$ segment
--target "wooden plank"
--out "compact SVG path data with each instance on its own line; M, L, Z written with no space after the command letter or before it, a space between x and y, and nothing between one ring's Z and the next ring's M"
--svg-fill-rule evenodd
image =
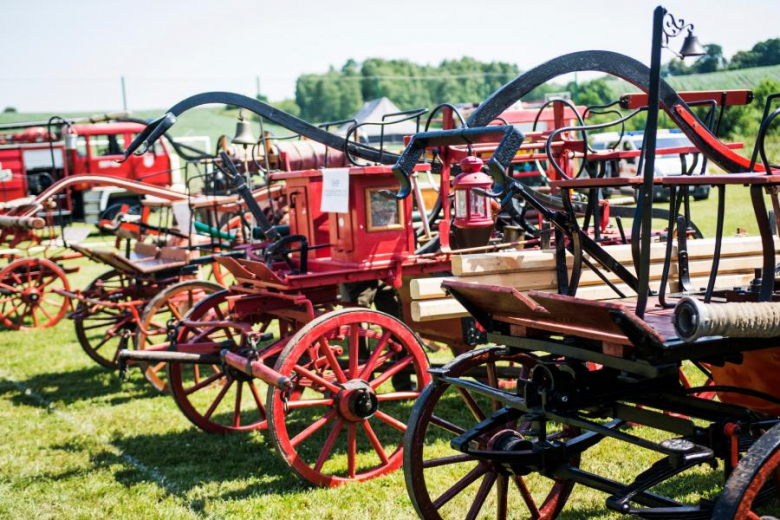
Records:
M445 280L463 280L490 285L496 285L515 288L522 291L545 289L553 289L557 287L557 277L554 269L542 271L526 271L514 273L484 275L480 276L435 278L420 278L412 280L409 285L410 295L413 300L442 298L446 295L440 284ZM763 257L759 255L743 256L721 258L718 269L719 274L727 274L735 272L745 272L762 266ZM708 275L712 267L712 259L703 259L689 261L689 268L690 276ZM580 286L585 287L604 283L597 274L586 267L581 275ZM653 263L650 268L650 274L651 280L660 280L664 263ZM601 271L613 283L621 283L620 279L613 273ZM678 272L678 265L674 262L670 267L670 278L676 277Z
M452 271L455 276L475 276L487 274L495 274L534 269L541 270L555 268L555 260L553 251L525 250L519 251L488 253L455 256L452 260ZM722 257L759 254L762 250L760 237L728 237L723 239L721 253ZM688 252L691 259L712 257L716 239L701 239L688 241ZM632 263L631 248L629 244L606 246L605 250L619 262L625 265ZM665 255L666 243L653 243L651 247L651 262L662 262ZM780 238L775 237L775 251L780 250ZM676 243L673 248L673 257L677 254Z
M435 299L412 301L410 306L412 318L415 322L425 322L443 319L467 317L469 315L460 303L450 297ZM599 285L578 289L577 296L581 298L597 300L608 299L613 299L617 296L612 289L605 285ZM753 272L718 276L716 287L727 288L746 285L754 278ZM708 280L708 276L700 276L690 279L695 290L700 290L706 287ZM635 295L624 283L616 286L628 296ZM679 288L676 280L672 280L669 285L669 292L677 292ZM658 290L658 284L650 284L653 289Z

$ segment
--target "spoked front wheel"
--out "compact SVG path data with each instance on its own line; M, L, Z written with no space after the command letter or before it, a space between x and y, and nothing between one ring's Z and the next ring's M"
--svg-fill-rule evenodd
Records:
M87 355L103 367L113 370L118 370L118 354L120 349L129 346L128 342L136 327L136 322L130 306L133 301L145 298L145 283L117 270L111 270L96 278L81 294L83 298L79 302L73 315L76 334L80 344Z
M509 471L496 461L471 455L454 449L449 442L503 407L499 402L481 396L466 389L439 382L428 386L414 406L405 440L404 469L407 491L418 514L425 519L477 518L481 513L498 519L515 518L554 519L560 512L574 487L574 482L547 478L529 469L517 468ZM465 353L444 367L450 377L470 378L498 389L509 387L512 380L523 379L538 362L536 357L526 353L491 347ZM482 434L469 448L476 450L506 451L531 450L541 437L536 425L512 419ZM579 430L547 421L544 434L547 442L564 442L578 436ZM578 466L579 458L568 461L571 466Z
M69 285L64 271L56 264L48 259L38 258L28 258L14 261L0 271L0 323L8 329L19 330L41 329L55 326L65 315L69 306L69 299L57 290L69 291Z
M403 434L407 428L407 418L413 403L429 380L427 372L428 363L420 340L405 324L387 314L365 309L342 309L324 314L306 325L292 337L276 363L275 370L292 379L296 387L305 389L295 401L284 402L285 397L278 388L270 388L268 394L269 432L280 456L302 478L316 485L330 487L353 481L363 481L386 474L399 468L402 462ZM404 374L403 388L393 388L393 375Z
M231 317L228 300L229 292L224 290L210 295L195 305L180 325L176 343L176 352L211 355L215 359L214 363L183 364L168 363L168 380L173 398L184 415L195 425L206 432L225 434L240 431L264 429L267 425L265 408L261 399L267 388L264 383L230 367L223 366L219 361L220 352L224 350L245 355L256 349L261 354L257 360L272 363L294 331L290 322L264 314L251 324L252 330L258 333L273 333L274 338L251 349L241 328L245 324L234 321Z
M144 309L135 339L134 346L136 350L164 351L169 349L170 343L167 336L168 332L167 328L169 320L180 321L195 304L206 297L223 289L223 287L215 283L198 280L189 280L170 286L153 298ZM167 392L168 386L165 369L166 362L143 364L142 369L145 377L158 391Z

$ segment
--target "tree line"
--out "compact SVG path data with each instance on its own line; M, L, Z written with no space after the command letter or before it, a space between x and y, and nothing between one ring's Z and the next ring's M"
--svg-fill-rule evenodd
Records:
M424 65L401 59L391 60L372 58L359 63L351 59L339 68L332 67L323 74L303 74L297 78L295 97L275 104L279 108L313 122L337 121L351 118L365 102L384 96L389 98L402 110L425 107L430 108L444 102L457 103L478 103L520 73L517 65L504 62L483 62L465 56L459 59L442 61L439 65ZM706 54L687 64L683 60L673 59L664 65L662 73L665 77L780 64L780 37L756 43L749 51L738 51L729 61L724 57L722 47L717 44L704 45ZM721 122L721 135L728 137L751 134L756 130L764 100L771 91L780 91L780 83L768 80L754 88L756 99L750 106L729 108ZM620 93L614 93L607 79L596 79L581 83L574 81L564 84L546 84L528 94L525 99L542 99L547 92L568 92L578 105L598 105L614 101ZM643 117L637 117L629 125L629 129L641 129L645 123ZM660 124L671 126L671 121L662 120ZM608 120L609 115L594 118Z

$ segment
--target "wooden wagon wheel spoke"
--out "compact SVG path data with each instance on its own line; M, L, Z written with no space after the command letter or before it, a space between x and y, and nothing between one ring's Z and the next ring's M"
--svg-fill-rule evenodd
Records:
M522 476L515 475L512 479L515 485L519 491L526 505L529 509L532 514L532 518L538 518L540 514L538 507L525 481Z
M469 472L448 489L433 502L434 509L438 510L473 483L487 472L488 468L486 464L480 462Z
M385 393L377 394L377 399L381 402L391 401L408 400L412 400L416 399L420 396L421 392L409 391L400 391L398 392L389 392Z
M233 428L240 428L241 401L243 384L244 382L239 380L237 383L233 417Z
M423 467L427 469L432 468L453 464L457 464L465 462L471 462L476 460L474 456L467 454L460 454L458 455L454 455L432 459L427 460L423 462Z
M486 499L497 478L497 474L494 472L489 472L484 476L471 507L467 513L466 520L472 520L476 519L483 506Z
M372 388L376 389L386 381L409 365L413 360L413 356L407 356L395 363L390 367L384 371L381 375L374 379L369 383Z
M227 378L227 382L222 388L204 415L204 419L210 419L216 409L222 401L225 395L232 385L234 381L232 378Z
M38 308L46 317L49 321L50 320L54 319L54 316L46 310L46 308L41 305L39 305Z
M291 445L294 447L298 445L317 431L322 427L334 419L336 415L336 411L330 411L313 423L297 435L291 439Z
M253 381L249 381L248 384L254 401L257 407L258 412L262 421L266 420L265 408L263 404L257 388Z
M326 338L323 337L319 339L320 350L324 355L334 373L336 378L339 383L346 383L347 378L340 366L338 361L329 343Z
M450 422L442 418L434 416L431 416L430 421L431 424L438 427L442 429L458 435L465 433L465 429Z
M185 394L189 395L199 390L208 386L219 379L225 376L225 372L219 372L205 379L199 381L194 385L185 389Z
M497 494L496 501L496 516L497 520L506 520L508 509L508 477L502 474L498 474L497 477L496 490Z
M328 381L319 375L299 365L294 365L294 371L299 374L309 379L333 393L336 394L340 391L339 387Z
M360 327L356 325L352 325L350 328L349 341L349 375L350 379L354 379L358 377L359 371L359 341Z
M369 441L380 460L384 464L388 464L389 460L385 451L376 433L368 421L364 421L360 423L364 430Z
M347 425L347 458L348 462L347 469L347 473L350 478L355 478L356 474L356 454L357 450L356 433L357 424L351 423Z
M459 386L456 390L466 405L469 410L478 422L483 421L486 417L485 413L484 413L479 405L469 391Z
M287 403L288 409L296 409L307 408L325 406L333 406L334 400L332 399L303 399L301 400L291 401Z
M364 380L368 380L373 371L377 369L382 362L379 359L389 342L392 332L390 331L384 331L382 335L377 342L371 355L365 365L358 378Z
M381 421L398 430L402 432L405 432L407 428L406 424L398 420L384 412L379 410L375 412L375 417Z
M344 421L339 419L335 423L325 442L315 463L314 467L315 471L321 471L325 463L328 459L344 425Z

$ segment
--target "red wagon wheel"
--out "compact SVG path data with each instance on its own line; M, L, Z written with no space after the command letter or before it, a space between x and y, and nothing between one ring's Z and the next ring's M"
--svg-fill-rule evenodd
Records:
M167 324L170 319L181 320L188 311L207 296L220 291L223 287L215 283L198 280L191 280L178 283L167 288L152 299L144 309L135 339L134 346L136 350L146 350L163 351L171 347L167 337ZM143 364L142 369L145 377L156 389L162 392L168 392L168 386L165 368L167 364L163 362L155 364Z
M774 518L774 516L761 516L770 512L777 517L780 485L780 423L767 431L751 446L729 476L721 493L716 500L712 517L713 519L758 520L762 518ZM773 505L773 511L761 511Z
M267 405L269 420L269 432L278 451L287 464L301 477L319 486L334 486L353 481L362 481L383 475L399 468L402 462L403 432L407 429L406 420L411 406L429 380L427 359L419 339L406 325L389 315L375 311L359 309L342 309L322 315L305 326L291 339L277 361L275 369L305 389L298 399L284 404L279 388L269 388ZM403 372L411 373L411 388L394 390L391 379L394 375Z
M168 367L168 380L173 398L185 416L200 429L212 433L226 433L266 428L266 413L261 396L266 387L263 383L233 369L209 364L186 364L170 363ZM244 354L249 350L240 328L229 324L213 325L208 322L225 321L230 319L227 297L230 292L222 290L207 297L198 303L186 316L177 336L176 351L180 352L218 355L223 349ZM289 323L264 314L252 327L256 332L272 332L275 339L256 346L262 352L259 359L275 359L295 329Z
M121 307L98 305L95 301L105 302L111 304L124 304L145 296L144 292L149 292L142 281L136 280L117 270L110 270L94 279L81 294L92 301L80 301L73 315L76 334L80 344L89 357L102 366L112 370L118 370L117 355L124 342L123 337L134 333L136 326L134 317L129 307Z
M573 481L550 479L537 473L512 474L491 461L460 452L451 447L450 440L460 435L501 407L500 403L444 383L429 385L415 405L409 421L410 426L405 439L404 469L407 491L418 514L425 519L476 518L480 513L501 519L510 518L554 519L560 512L574 487ZM498 346L476 350L462 355L444 367L452 377L472 376L494 388L502 388L502 380L525 378L537 361L534 356L520 352L510 352ZM476 449L488 450L509 442L535 443L539 440L529 425L519 425L514 421L478 437ZM579 435L579 430L549 422L546 439L550 442L562 442ZM579 466L579 458L568 461L573 466Z
M5 327L15 330L41 329L56 325L65 315L69 307L69 298L56 291L61 290L69 291L69 285L64 271L51 260L30 258L17 260L11 263L0 272L0 320Z

